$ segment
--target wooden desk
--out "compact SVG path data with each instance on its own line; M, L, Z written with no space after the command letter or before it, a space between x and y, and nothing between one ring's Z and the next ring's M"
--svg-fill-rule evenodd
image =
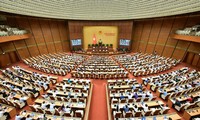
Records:
M86 79L81 79L68 78L63 78L63 81L68 81L68 79L69 79L73 82L72 83L76 81L77 79L77 82L89 83L88 84L90 83L90 80Z
M62 96L68 96L68 93L70 92L59 91L57 89L57 94L55 95ZM78 93L74 92L71 92L70 96L71 94L71 96L75 96L76 93L77 95L77 96L81 97L82 95L83 94L79 92L80 93L76 92ZM48 94L52 95L52 92L51 91L47 91L47 95ZM87 93L83 93L85 95L83 96L87 98L88 96L88 94Z
M125 89L132 88L132 86L130 85L121 85L119 86L113 86L113 89Z
M118 86L120 85L115 85L113 86L110 85L108 86L110 90L112 86L113 88L114 89L132 89L132 87L133 85L122 85ZM137 88L135 89L139 88L140 84L138 83L134 84L134 86Z
M53 118L53 120L62 120L63 117L64 119L65 120L82 120L82 118L72 117L64 117L52 115L46 114L46 116L48 120ZM24 115L22 111L20 114L20 116L25 117L27 117L29 115L34 115L30 118L34 118L32 119L36 120L42 115L44 114L35 112L28 111L27 110L25 114Z
M163 120L165 116L172 118L172 120L181 120L181 117L176 113L172 113L170 114L160 115L156 115L156 120ZM153 116L149 116L149 118L147 115L146 120L153 120ZM137 117L135 118L133 119L135 120L141 120L141 117ZM119 118L119 120L126 120L126 118ZM128 120L128 119L127 118L127 120Z
M193 98L199 97L198 96L200 95L200 91L196 91L198 92L195 92L187 94L189 96L191 96L192 94ZM178 98L177 99L181 102L186 101L188 98L189 97L181 96ZM171 97L169 100L168 98L168 102L167 102L169 107L172 107L174 103ZM181 98L180 99L180 97L181 97Z
M151 101L147 102L144 102L144 104L147 104L149 108L156 107L161 105L165 105L164 104L162 101ZM142 108L141 103L142 102L135 102L134 104L138 106L138 108ZM126 105L128 104L126 103L120 103L119 106L119 108L122 108ZM111 108L113 109L117 108L115 106L115 104L111 104ZM135 107L131 104L127 106L130 108L134 108Z
M172 118L172 120L181 120L181 118L177 113L173 113L171 114L166 114L166 115L168 118ZM158 115L156 116L156 120L163 120L165 115ZM148 116L146 120L152 120L153 118L153 116L149 117Z
M24 96L27 97L26 101L28 105L31 105L31 98L28 96ZM17 94L13 97L19 99L21 98L21 95L17 93L15 93ZM11 92L11 91L4 89L0 87L0 90L5 90Z
M60 107L64 104L65 105L69 105L70 108L79 109L80 110L84 110L86 106L86 104L84 103L76 103L70 102L70 103L62 101L54 101L52 102L54 102L55 106ZM37 99L36 99L35 103L40 104L40 105L45 101L47 103L51 103L52 101L52 99L51 101L49 100L39 98Z
M51 83L56 83L58 81L56 80L58 80L58 77L54 76L50 76L50 79L53 79L52 81L53 82ZM32 74L33 72L25 69L20 66L20 70L21 70L27 73L28 74ZM47 75L42 74L44 78L47 78L49 76ZM54 82L53 81L54 80L55 80L56 82Z
M185 120L189 120L193 117L198 116L200 116L200 107L196 107L198 108L195 108L187 110L184 111L183 117Z
M120 98L121 94L122 93L110 93L110 98L116 97L114 98ZM135 92L130 92L128 95L128 93L124 91L123 96L126 98L128 98L128 96L130 93L132 97L134 94L133 93ZM142 95L140 92L139 92L136 92L139 98L140 97L141 99ZM147 92L151 92L149 91L145 91L145 95ZM148 98L150 97L145 97ZM153 97L155 97L154 95Z
M66 84L66 88L70 88L79 89L84 89L84 86L82 85L74 85ZM56 87L63 87L63 84L61 83L57 84L56 83Z
M115 83L128 82L136 82L136 80L134 79L125 79L123 82L123 79L120 79L116 80L109 80L106 82L111 83Z
M1 103L2 107L7 107L6 113L7 112L8 112L11 118L15 116L16 114L16 109L14 107L6 105Z
M200 96L200 91L196 91L198 92L194 92L187 95L190 97L192 94L193 98L195 98ZM188 97L182 96L180 97L182 98L178 97L180 98L176 98L180 101L185 101L189 98Z
M14 70L10 70L13 74L14 75L21 78L26 80L29 81L30 81L30 77L19 76Z
M14 82L7 78L3 78L2 74L1 76L0 74L0 78L11 84L22 88L23 86L23 84L21 84ZM43 90L40 86L40 88L38 88L38 92L40 93L37 93L42 95L43 94ZM32 86L28 86L26 85L27 88L32 90L34 88ZM34 97L34 96L33 95L33 97Z
M156 95L160 97L161 97L161 96L163 93L160 89L159 87L157 90L156 88ZM169 96L172 92L173 95L175 92L176 91L169 89L171 88L164 89L163 87L164 91L165 89ZM167 100L166 98L165 100Z

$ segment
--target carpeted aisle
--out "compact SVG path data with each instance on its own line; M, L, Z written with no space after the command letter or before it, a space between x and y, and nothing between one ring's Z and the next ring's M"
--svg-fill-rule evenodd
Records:
M91 100L90 111L89 116L89 120L108 120L107 104L106 99L106 85L107 81L105 80L92 80L93 86L93 94Z

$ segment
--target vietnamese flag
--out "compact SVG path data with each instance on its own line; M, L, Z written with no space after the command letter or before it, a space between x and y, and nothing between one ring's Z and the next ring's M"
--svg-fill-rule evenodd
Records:
M94 33L93 38L93 44L97 44L96 35Z

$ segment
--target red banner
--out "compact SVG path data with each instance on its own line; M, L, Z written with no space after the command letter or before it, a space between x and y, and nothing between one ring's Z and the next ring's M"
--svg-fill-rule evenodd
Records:
M92 43L95 44L97 44L96 35L94 33L93 38L92 42L93 41Z

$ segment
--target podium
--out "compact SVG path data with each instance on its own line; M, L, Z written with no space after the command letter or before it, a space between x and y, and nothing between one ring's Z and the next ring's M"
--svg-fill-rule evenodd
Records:
M88 46L87 52L96 53L107 53L114 52L113 47L111 46Z

